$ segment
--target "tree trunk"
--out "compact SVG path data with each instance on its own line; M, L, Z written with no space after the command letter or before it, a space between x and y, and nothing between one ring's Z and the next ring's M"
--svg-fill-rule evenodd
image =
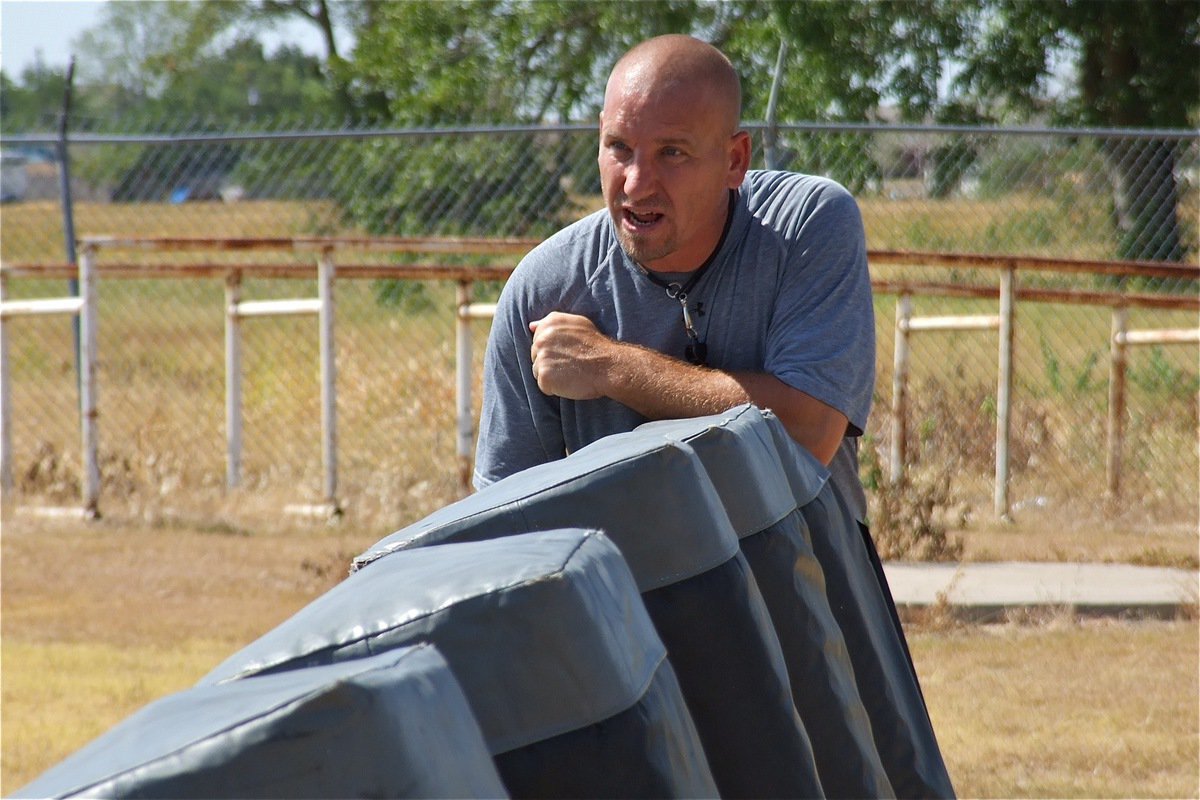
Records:
M1114 225L1117 236L1117 256L1123 259L1138 260L1182 261L1185 256L1178 218L1178 190L1175 177L1176 143L1169 140L1117 139L1106 142L1104 150L1112 180L1114 199Z

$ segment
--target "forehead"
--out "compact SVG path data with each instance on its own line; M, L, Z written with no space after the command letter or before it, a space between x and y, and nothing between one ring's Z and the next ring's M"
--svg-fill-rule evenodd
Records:
M684 84L669 86L659 86L649 90L642 87L628 85L612 87L606 95L600 129L605 136L644 137L653 139L692 140L709 136L719 124L719 117L714 111L711 97L697 87Z

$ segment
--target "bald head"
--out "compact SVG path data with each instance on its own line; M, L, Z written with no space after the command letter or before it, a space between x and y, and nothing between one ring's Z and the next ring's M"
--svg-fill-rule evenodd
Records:
M719 116L721 128L730 135L738 128L741 111L741 90L739 77L729 59L715 47L691 36L671 34L650 39L633 47L614 66L606 87L605 105L619 97L640 97L646 99L659 95L696 95L703 97L712 113Z

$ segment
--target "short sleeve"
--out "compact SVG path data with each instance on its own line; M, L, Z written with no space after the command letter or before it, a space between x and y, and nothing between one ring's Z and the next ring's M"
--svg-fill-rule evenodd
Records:
M873 302L867 265L865 236L859 207L846 189L831 181L822 181L820 188L800 196L780 230L787 244L787 263L780 276L777 299L767 334L765 369L785 383L841 411L849 419L852 435L862 435L870 409L875 375L875 337Z
M533 377L531 354L532 335L529 329L531 302L525 289L528 270L523 262L506 285L499 299L484 358L483 398L473 480L477 489L527 468L565 456L559 399L542 393Z

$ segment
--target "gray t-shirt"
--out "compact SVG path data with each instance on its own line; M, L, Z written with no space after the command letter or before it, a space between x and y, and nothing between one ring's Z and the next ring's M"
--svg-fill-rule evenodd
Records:
M873 393L875 361L874 319L863 226L856 202L843 187L825 178L775 171L750 171L735 196L730 227L716 255L687 296L699 337L707 346L707 365L720 370L765 372L843 412L851 427L829 470L857 517L865 519L865 501L857 472L857 438L865 428ZM608 398L577 402L543 394L532 375L530 322L556 311L586 316L606 335L682 358L688 343L680 305L620 248L608 211L603 209L567 227L541 243L522 260L501 293L485 357L482 415L473 482L480 487L537 464L557 459L605 436L631 430L648 420L631 409Z

